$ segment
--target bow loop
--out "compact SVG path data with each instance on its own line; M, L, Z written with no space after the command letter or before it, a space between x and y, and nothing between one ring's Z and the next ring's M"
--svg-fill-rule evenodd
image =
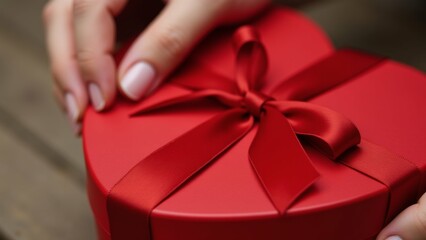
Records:
M236 49L236 81L241 94L245 95L249 90L259 90L261 88L267 71L268 63L266 51L263 45L260 41L260 38L257 32L251 26L243 26L237 30L233 37L234 45Z
M282 113L290 123L294 130L299 135L304 136L306 140L329 158L333 160L337 159L342 154L350 148L360 143L361 139L360 133L356 126L348 119L339 113L323 107L306 102L296 101L270 101L267 105L272 107Z

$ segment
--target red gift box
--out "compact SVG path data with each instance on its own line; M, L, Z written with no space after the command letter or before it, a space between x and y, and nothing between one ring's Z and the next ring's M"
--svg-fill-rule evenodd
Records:
M426 100L426 79L424 75L411 68L395 62L351 51L335 51L323 33L310 22L293 11L286 9L273 9L251 23L258 32L268 54L269 67L266 76L262 77L263 64L261 47L250 30L244 29L238 35L239 53L235 56L232 43L233 30L222 30L211 35L200 45L187 63L156 93L141 103L133 104L120 99L111 111L101 114L89 109L85 117L83 135L88 177L88 193L99 231L99 239L364 239L373 238L392 217L416 200L425 189L426 153L423 149L426 144L426 109L418 106ZM201 130L216 115L221 121L217 130L210 126L204 128L210 131L205 136ZM221 104L214 100L193 101L196 94L219 98ZM282 85L274 101L270 96L275 88ZM347 119L351 120L358 128L363 140L355 147L359 140L358 130ZM228 84L236 80L240 93ZM218 95L210 90L218 88L225 91ZM205 162L197 162L206 154L211 154ZM305 102L281 101L281 97L287 100L309 100ZM264 95L250 90L259 90L261 82ZM247 123L254 125L238 132ZM285 114L275 116L277 108ZM183 104L174 104L187 99L192 100ZM209 90L202 92L197 84ZM233 139L223 140L234 133ZM217 144L226 145L214 149Z

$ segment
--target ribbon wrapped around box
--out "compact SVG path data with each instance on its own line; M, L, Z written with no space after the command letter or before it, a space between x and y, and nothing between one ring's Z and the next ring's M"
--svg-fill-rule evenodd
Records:
M421 147L426 145L426 128L422 122L426 119L426 111L416 105L425 100L426 78L420 73L400 64L381 58L349 50L333 51L326 39L315 27L292 11L284 9L272 9L249 26L240 27L236 31L228 30L211 35L158 92L141 103L135 105L121 100L110 112L99 114L89 110L85 118L83 134L88 175L89 198L95 215L100 239L142 239L147 240L188 239L371 239L399 212L416 201L425 188L426 154ZM294 52L285 54L290 48L279 40L285 39L279 25L289 21L288 27L296 35ZM317 40L305 53L296 51L304 48L301 37L311 36L306 43Z

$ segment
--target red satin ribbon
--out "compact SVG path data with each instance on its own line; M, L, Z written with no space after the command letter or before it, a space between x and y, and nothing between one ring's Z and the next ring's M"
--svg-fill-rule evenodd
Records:
M360 142L360 134L353 123L338 113L326 108L302 101L328 90L342 83L376 65L382 60L348 51L339 52L285 81L269 94L265 94L261 90L267 68L267 56L256 32L250 27L242 27L235 34L234 41L237 54L236 59L236 84L227 78L203 69L196 69L176 77L172 82L195 91L187 95L170 99L139 109L133 116L144 114L150 111L207 98L214 98L231 109L217 115L167 144L142 160L121 179L111 191L108 197L108 211L110 222L112 239L150 239L150 214L154 208L191 177L229 148L251 130L255 122L259 123L258 130L249 150L250 161L267 194L279 213L283 215L289 207L307 188L313 184L319 175L304 150L297 136L301 136L330 158L334 160L347 150ZM201 80L208 77L209 81Z

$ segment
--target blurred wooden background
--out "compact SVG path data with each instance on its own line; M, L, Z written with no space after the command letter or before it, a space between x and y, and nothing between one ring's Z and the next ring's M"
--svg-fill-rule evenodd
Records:
M56 106L51 93L51 79L44 45L41 14L45 0L0 0L0 239L11 240L40 240L75 239L84 240L95 239L93 223L85 192L85 170L80 140L74 137L64 116ZM384 55L426 71L426 0L327 0L307 1L303 4L294 0L289 2L319 24L328 33L335 45L353 47Z

